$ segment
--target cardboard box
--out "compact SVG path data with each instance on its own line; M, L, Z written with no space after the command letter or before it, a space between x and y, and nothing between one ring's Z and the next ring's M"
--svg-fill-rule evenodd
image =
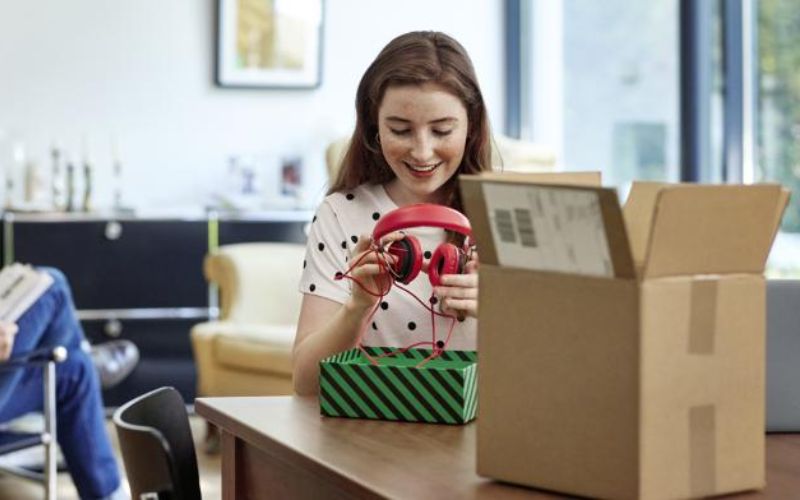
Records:
M375 366L358 349L351 349L320 361L320 403L321 413L326 416L376 419L400 421L455 424L464 424L475 418L477 401L477 357L474 351L447 351L418 367L431 353L431 349L410 349L402 354L381 358ZM366 347L367 352L373 357L398 349L394 348Z
M612 498L686 498L762 488L765 480L764 445L765 301L764 265L788 195L777 185L721 186L634 184L623 214L614 190L594 187L536 185L527 180L461 176L462 195L480 251L479 334L480 366L477 470L483 476L582 496Z

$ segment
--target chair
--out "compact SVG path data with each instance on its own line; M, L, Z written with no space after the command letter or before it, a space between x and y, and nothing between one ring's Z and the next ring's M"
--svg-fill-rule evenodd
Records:
M171 387L161 387L138 397L126 403L114 412L113 421L118 435L121 452L131 492L132 498L154 500L161 499L184 500L201 498L197 460L186 407L178 391Z
M204 265L205 277L219 286L221 302L221 320L196 324L191 333L198 376L198 396L240 396L285 395L293 393L291 354L302 295L298 290L305 252L305 245L289 243L242 243L222 246L215 252L207 256Z
M67 351L64 347L58 346L54 348L43 348L8 360L0 364L0 371L14 370L40 366L44 370L43 383L43 409L44 425L41 433L30 433L4 432L0 433L0 456L25 449L41 445L44 449L44 468L40 471L12 465L0 465L0 471L4 472L37 482L42 483L45 489L45 499L56 499L56 482L58 469L57 460L56 389L56 364L64 361L67 357Z

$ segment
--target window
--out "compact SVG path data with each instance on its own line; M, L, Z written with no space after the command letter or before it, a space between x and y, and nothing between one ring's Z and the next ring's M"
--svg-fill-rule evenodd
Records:
M552 147L563 170L602 170L604 183L624 189L630 180L684 180L706 182L779 182L793 192L767 265L767 276L800 278L800 71L800 3L796 0L604 0L507 0L507 22L518 31L509 33L507 132Z
M654 0L646 2L631 0L568 0L562 1L535 0L523 3L520 77L522 81L521 93L527 88L530 95L522 97L520 136L555 148L559 165L566 170L602 170L605 184L621 186L634 179L677 181L679 177L678 26L678 2L674 0Z
M800 67L800 4L795 0L760 0L758 4L758 89L756 133L757 147L755 176L757 181L779 182L793 191L789 204L784 215L781 229L768 262L768 274L772 277L787 277L800 278L800 79L798 71Z

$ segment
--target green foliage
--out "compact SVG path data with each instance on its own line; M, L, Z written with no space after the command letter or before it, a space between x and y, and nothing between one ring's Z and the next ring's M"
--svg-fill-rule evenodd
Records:
M793 195L783 221L782 230L789 232L800 232L800 3L796 0L761 0L759 4L758 27L759 41L759 112L758 141L760 145L758 162L762 179L779 182L792 190ZM777 148L764 147L766 141L775 142ZM767 116L775 117L766 121Z

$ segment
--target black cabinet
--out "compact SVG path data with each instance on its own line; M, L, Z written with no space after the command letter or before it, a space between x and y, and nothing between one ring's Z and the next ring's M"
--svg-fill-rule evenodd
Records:
M305 243L306 239L306 227L307 221L289 221L281 222L237 219L235 220L220 220L219 225L219 244L223 245L228 244L264 241L279 241Z
M121 384L103 393L106 406L117 406L137 395L164 385L174 385L188 402L195 397L196 375L189 334L192 326L213 316L216 299L202 276L202 262L210 248L232 243L266 241L305 242L307 225L313 213L288 211L241 217L212 214L191 219L175 218L108 217L83 214L4 214L2 235L3 263L18 262L59 268L69 279L80 320L89 340L94 343L116 338L126 338L136 343L141 353L141 361L132 375Z
M208 221L152 220L86 220L33 222L29 220L14 222L13 227L13 259L22 262L50 265L59 268L70 278L77 309L110 309L208 307L208 295L202 273L198 273L208 248Z

